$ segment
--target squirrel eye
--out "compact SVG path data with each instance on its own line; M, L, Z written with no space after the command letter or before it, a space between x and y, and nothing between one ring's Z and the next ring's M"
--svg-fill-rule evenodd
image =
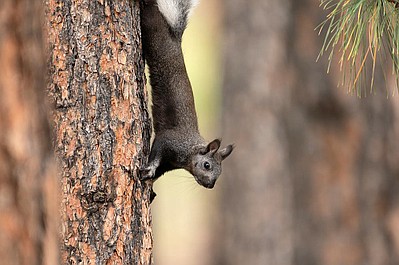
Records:
M203 165L206 170L210 170L211 168L211 166L209 162L204 162L204 164Z

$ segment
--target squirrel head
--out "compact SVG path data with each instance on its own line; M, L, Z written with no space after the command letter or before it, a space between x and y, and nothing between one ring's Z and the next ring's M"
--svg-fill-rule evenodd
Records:
M216 181L220 175L222 170L221 164L223 160L229 156L234 149L234 145L229 145L223 149L219 150L221 142L219 139L215 139L206 146L201 148L196 152L192 158L191 165L191 172L198 184L199 184L211 190L214 186Z

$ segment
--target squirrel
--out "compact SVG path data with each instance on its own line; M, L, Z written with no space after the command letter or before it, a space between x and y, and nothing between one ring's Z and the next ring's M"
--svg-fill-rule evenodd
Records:
M199 133L197 117L192 89L186 70L181 46L183 33L187 25L188 18L196 4L197 0L144 0L142 8L142 36L144 57L149 68L150 78L150 83L152 87L152 112L155 137L153 141L148 162L144 167L140 169L141 180L155 180L168 171L181 168L190 172L194 177L197 183L209 189L213 188L222 171L221 162L230 155L235 147L231 144L220 150L221 140L217 139L207 143ZM153 192L151 200L156 196Z

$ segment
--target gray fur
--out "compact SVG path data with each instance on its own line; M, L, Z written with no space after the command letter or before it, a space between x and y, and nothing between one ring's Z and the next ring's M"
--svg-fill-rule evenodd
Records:
M143 49L146 61L149 66L153 105L152 110L155 138L153 142L148 163L141 171L142 180L151 179L155 180L166 172L174 169L183 168L190 172L198 183L207 188L212 188L221 172L221 161L229 156L233 149L232 145L227 146L224 150L219 150L221 140L217 139L207 144L198 131L198 125L191 85L187 74L181 47L181 39L187 23L187 16L190 11L184 4L193 1L171 0L182 4L180 11L179 20L175 25L170 25L167 20L158 9L156 0L146 0L143 5L142 18Z

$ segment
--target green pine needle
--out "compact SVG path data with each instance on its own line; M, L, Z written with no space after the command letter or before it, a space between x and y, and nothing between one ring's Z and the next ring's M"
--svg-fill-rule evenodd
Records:
M331 63L338 54L340 70L343 72L342 85L347 86L350 92L355 92L359 97L366 92L369 82L370 92L373 90L376 65L383 68L384 76L386 77L386 67L384 66L388 55L392 63L392 74L396 81L399 85L399 0L321 0L321 6L330 12L327 16L327 19L319 25L319 35L325 29L326 31L324 41L318 58L329 51L328 56L329 63L327 72L330 71Z

